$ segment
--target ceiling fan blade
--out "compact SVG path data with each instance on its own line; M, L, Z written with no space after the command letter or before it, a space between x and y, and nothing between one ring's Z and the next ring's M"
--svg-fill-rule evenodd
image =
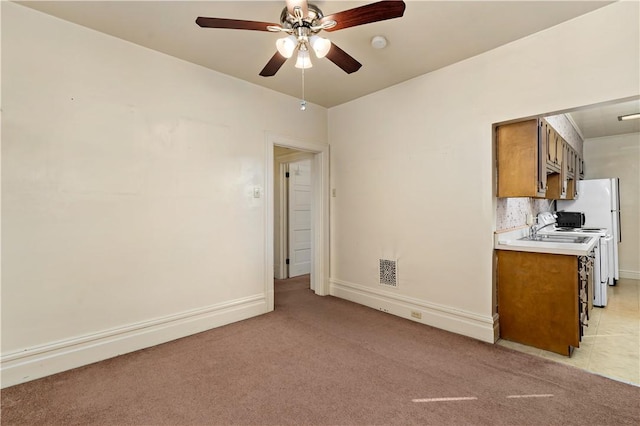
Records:
M213 28L236 29L245 30L268 31L267 26L280 26L277 24L265 22L241 20L221 18L201 17L197 17L196 22L200 27L207 28Z
M289 13L293 16L295 16L294 12L294 8L297 6L300 7L301 11L301 16L302 18L307 17L308 13L308 5L307 0L286 0L287 9Z
M332 42L331 48L325 57L349 74L358 71L362 65L350 55L333 43Z
M333 31L365 24L391 19L402 17L406 7L404 1L400 0L385 0L340 12L324 17L320 23L332 20L338 22L334 27L326 29L326 31Z
M274 76L285 62L287 59L278 52L276 52L263 69L258 75L265 77Z

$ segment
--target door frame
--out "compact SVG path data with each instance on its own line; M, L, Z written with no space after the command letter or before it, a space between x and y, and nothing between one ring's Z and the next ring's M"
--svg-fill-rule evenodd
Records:
M274 250L277 250L274 259L274 275L276 279L283 279L288 278L288 269L286 263L286 258L290 257L288 252L289 244L288 226L289 218L288 206L289 200L288 182L286 176L290 164L302 160L311 160L313 163L313 153L302 151L291 153L274 158L274 164L277 182L274 182L274 192L277 188L279 195L278 200L273 200L279 204L274 207L279 213L278 227L276 227L279 231L274 237L276 243Z
M274 147L279 146L294 149L312 154L312 252L311 275L311 287L317 295L324 296L329 294L329 146L290 138L272 133L267 132L265 139L265 189L264 193L266 198L265 211L265 291L267 306L267 311L272 311L274 307L274 179L275 172L274 153Z

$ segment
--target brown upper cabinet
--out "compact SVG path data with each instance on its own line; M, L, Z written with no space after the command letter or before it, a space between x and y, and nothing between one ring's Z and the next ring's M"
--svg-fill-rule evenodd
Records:
M566 144L565 158L567 159L567 173L566 171L567 182L566 199L569 200L575 199L577 196L577 187L576 183L578 179L577 170L578 153L568 144Z
M541 198L545 196L547 184L546 180L547 144L546 130L541 119L532 119L524 121L502 125L496 127L496 139L498 182L498 197L537 197Z
M575 175L575 167L574 151L572 147L567 143L566 142L565 147L564 158L566 159L567 169L567 178L572 180Z
M498 179L497 197L528 197L554 199L573 199L576 195L576 180L583 177L583 161L574 150L555 130L545 119L539 118L496 126L497 169Z
M554 172L560 172L563 155L562 148L562 140L560 136L551 126L546 120L541 120L545 132L547 151L547 170Z
M553 131L555 141L554 144L556 148L555 164L552 166L548 164L547 171L547 189L545 198L550 199L567 199L568 179L567 175L568 171L568 164L567 147L569 146L560 135Z

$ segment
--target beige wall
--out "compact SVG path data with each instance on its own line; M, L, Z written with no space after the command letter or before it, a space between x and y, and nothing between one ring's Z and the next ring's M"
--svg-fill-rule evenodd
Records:
M620 178L620 197L622 242L619 246L619 264L621 277L640 279L640 133L618 135L618 136L589 139L585 140L585 179L592 179L616 177Z
M568 110L581 106L640 94L638 2L621 2L486 53L332 109L328 112L332 161L332 185L339 195L332 200L331 269L332 293L411 319L411 311L420 311L423 322L489 341L495 337L492 266L496 208L493 175L494 169L491 123ZM378 285L378 262L379 258L398 259L399 288L391 289Z
M266 132L286 135L289 139L327 144L327 110L311 104L303 114L295 99L49 16L10 2L2 2L2 386L90 362L265 312L268 306L265 300L265 251L266 197L253 198L253 187L265 188Z
M619 3L485 54L330 110L312 106L292 121L291 114L299 114L297 100L30 10L10 2L2 2L2 380L25 380L264 312L266 214L263 199L253 199L253 187L265 185L265 132L288 131L287 137L302 139L310 133L318 143L332 142L332 184L338 196L331 199L331 292L409 318L409 309L420 311L423 322L492 342L493 336L492 233L496 225L491 138L491 123L638 95L638 4ZM378 258L399 259L399 289L381 289L377 284Z

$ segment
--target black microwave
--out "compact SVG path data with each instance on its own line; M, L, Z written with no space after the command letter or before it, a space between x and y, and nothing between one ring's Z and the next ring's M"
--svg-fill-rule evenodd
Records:
M583 212L578 212L556 211L557 220L556 218L557 226L561 227L565 227L580 228L584 225L585 221L585 216Z

